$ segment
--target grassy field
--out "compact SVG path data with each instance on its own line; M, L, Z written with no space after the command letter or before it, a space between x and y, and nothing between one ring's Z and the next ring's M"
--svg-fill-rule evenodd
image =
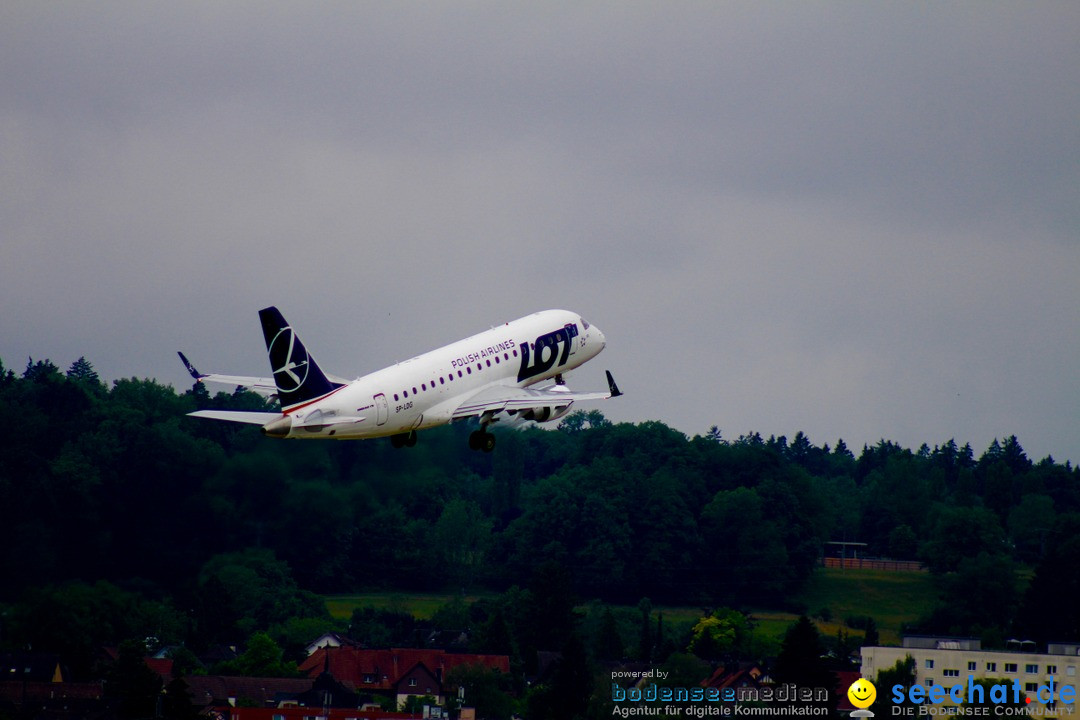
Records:
M821 609L827 608L832 619L832 635L844 618L852 616L870 616L874 618L883 642L889 644L899 644L902 623L914 621L930 612L937 599L933 578L929 573L895 572L876 570L844 570L837 568L819 568L798 599L811 615L818 614Z
M819 568L803 591L792 600L805 608L824 635L834 638L846 618L856 616L870 616L874 618L884 644L899 644L902 623L916 620L930 611L936 598L932 577L926 573ZM406 611L421 619L430 618L435 611L453 598L453 594L370 593L353 595L328 596L327 607L335 619L349 619L354 608L368 607ZM797 614L766 610L752 612L758 623L759 632L766 642L779 644L788 626L797 618ZM692 625L702 613L699 606L658 606L671 626ZM466 601L471 603L485 596L466 596Z
M333 619L349 619L354 609L368 607L377 609L407 612L421 619L429 619L440 606L444 605L457 596L453 593L441 594L406 594L389 592L348 595L333 595L326 598L327 607ZM494 594L488 596L480 595L469 595L464 598L470 604L484 597L493 597Z

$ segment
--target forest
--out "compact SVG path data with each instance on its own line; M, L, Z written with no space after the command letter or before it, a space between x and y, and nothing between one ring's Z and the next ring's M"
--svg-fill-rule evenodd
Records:
M522 649L571 642L585 603L644 607L647 627L650 604L804 612L789 600L815 572L827 540L862 541L871 555L924 562L938 582L940 601L912 630L980 636L989 647L1015 636L1044 641L1080 637L1080 473L1068 463L1029 459L1015 436L996 440L980 454L950 438L912 450L886 440L854 451L842 441L818 445L800 432L790 439L749 433L730 438L716 427L692 438L659 422L611 423L598 411L571 413L555 428L504 429L492 455L469 451L467 423L426 431L415 448L395 449L385 441L304 442L264 439L256 428L185 417L196 408L266 409L263 399L246 392L210 396L200 383L182 393L147 378L102 383L93 365L82 357L65 371L47 360L30 360L22 374L0 365L0 412L8 421L0 448L0 650L27 647L65 653L74 668L89 673L95 646L137 638L200 650L269 632L291 653L330 623L324 595L377 591L442 591L494 598L466 609L458 622L471 623L489 648ZM356 612L350 630L392 643L409 640L393 617ZM608 653L630 653L637 639L607 632ZM686 649L687 638L667 638L666 652ZM592 645L586 654L595 659L606 652Z

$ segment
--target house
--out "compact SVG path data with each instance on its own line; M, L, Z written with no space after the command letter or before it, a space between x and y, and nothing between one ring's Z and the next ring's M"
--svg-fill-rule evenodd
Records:
M63 683L65 679L65 672L57 655L45 653L21 652L0 653L0 681L8 682L15 681Z
M325 647L363 647L362 643L340 633L334 632L329 632L322 635L307 645L305 651L308 656L312 655L316 650Z
M312 690L313 682L311 678L270 678L227 676L209 676L189 675L184 678L194 707L198 708L215 707L234 707L238 705L250 705L266 708L279 708L299 705L299 696Z
M738 697L739 690L746 688L758 688L769 681L760 667L754 663L735 666L726 666L722 665L715 670L710 677L701 682L702 687L711 688L716 688L722 691L729 688L734 689Z
M509 673L509 657L504 655L457 654L435 649L368 649L342 646L319 649L300 665L300 670L313 678L326 671L345 687L361 696L391 696L399 706L411 696L431 695L441 705L445 704L447 695L455 691L445 683L449 673L457 667L478 666L504 673Z

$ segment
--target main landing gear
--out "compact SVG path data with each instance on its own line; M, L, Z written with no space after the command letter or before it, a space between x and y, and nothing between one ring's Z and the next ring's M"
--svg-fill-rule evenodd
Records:
M471 433L469 437L469 445L470 449L486 452L490 452L494 449L496 439L494 435L485 429L481 429Z
M415 430L412 430L406 433L401 433L390 436L391 445L395 448L412 447L416 445L417 441L417 434Z

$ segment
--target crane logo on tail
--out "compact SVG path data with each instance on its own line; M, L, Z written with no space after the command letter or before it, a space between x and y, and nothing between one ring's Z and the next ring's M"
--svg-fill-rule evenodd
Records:
M268 352L275 383L281 392L291 392L302 386L306 379L310 368L309 358L303 343L298 341L291 327L286 326L279 331L270 343Z

